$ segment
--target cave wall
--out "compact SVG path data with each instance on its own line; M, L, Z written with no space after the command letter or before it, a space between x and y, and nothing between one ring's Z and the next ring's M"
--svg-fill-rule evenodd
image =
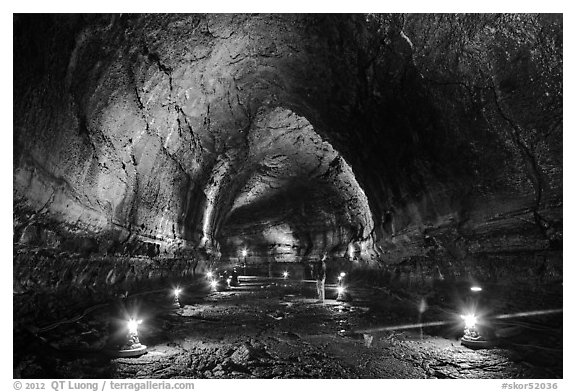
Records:
M314 28L316 17L281 15L14 15L14 173L13 177L14 283L17 302L38 303L47 293L72 288L86 295L110 285L116 292L139 287L130 281L142 282L158 269L164 278L177 278L191 270L199 274L222 255L216 235L236 195L254 169L244 146L257 115L277 107L290 108L318 120L319 116L310 104L317 96L324 96L321 86L310 82L330 78L322 70L327 60L318 61L326 44L317 33L309 34ZM124 273L128 265L137 265L140 261L149 267ZM166 260L181 268L163 269ZM110 279L113 268L124 278ZM67 279L79 275L83 279Z
M127 278L112 282L107 277L116 259L119 271L147 259L152 270L172 259L177 266L165 278L190 271L198 273L216 260L236 257L237 248L251 242L262 259L284 253L313 259L328 250L335 260L356 256L357 268L393 276L433 270L455 278L559 280L562 275L562 17L558 15L442 14L403 15L14 15L14 138L13 177L14 276L16 292L37 292L39 287L86 286L86 280L68 280L64 271L77 275L97 264L104 264L89 280L120 286ZM284 134L292 128L294 133L307 129L313 140L299 146ZM288 245L265 233L275 228L295 239ZM253 197L260 191L267 202L259 205ZM54 267L62 279L47 278ZM288 172L305 180L288 182ZM144 279L150 271L144 269L137 279ZM517 274L524 268L535 274Z
M318 74L325 60L308 69L312 61L309 57L323 42L316 36L300 41L307 32L300 27L314 24L307 17L227 15L115 15L101 16L17 16L15 31L16 62L15 83L14 204L16 241L31 222L52 221L68 234L89 233L104 251L120 246L131 241L150 242L160 245L160 252L172 253L213 240L214 229L218 224L210 213L231 202L220 190L235 186L233 179L245 162L242 150L250 124L262 106L291 105L309 92L301 87ZM282 48L275 48L275 43L282 43ZM34 60L39 66L28 65Z
M409 15L395 20L405 41L404 51L408 72L414 73L412 80L399 81L397 88L406 91L401 83L418 83L419 95L401 95L409 114L405 119L412 141L395 143L406 147L402 154L387 162L388 181L367 180L366 188L375 187L389 198L371 198L381 204L379 226L382 231L377 248L382 258L395 262L417 262L421 260L438 265L445 275L455 274L466 279L473 277L487 281L541 280L554 281L562 277L562 17L558 15ZM383 25L382 17L377 15L378 24Z

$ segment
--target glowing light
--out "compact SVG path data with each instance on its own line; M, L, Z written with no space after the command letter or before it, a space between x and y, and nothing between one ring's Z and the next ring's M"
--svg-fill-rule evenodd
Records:
M362 333L369 333L386 331L390 331L419 328L437 326L447 325L453 323L453 321L448 320L444 321L437 321L422 323L391 326L386 326L373 328L369 329L358 330L355 332ZM504 319L522 317L528 317L536 315L563 313L563 309L550 309L548 310L542 310L536 311L522 312L511 314L496 315L493 319ZM465 316L460 316L463 318Z
M210 278L214 275L213 274L212 271L208 271L206 274L207 277Z
M482 288L478 286L473 286L469 289L474 292L478 292L482 291Z
M337 291L339 295L343 294L345 290L344 289L343 287L339 287L338 286Z
M137 335L138 333L138 325L142 323L142 320L138 320L130 319L128 322L128 330L129 334Z
M341 281L342 280L342 276L338 276L338 281Z
M175 290L174 288L174 295L177 299L178 298L182 291L180 288L176 288Z
M226 283L227 281L227 283L229 286L231 282L231 278L227 278Z
M452 322L450 321L437 321L433 322L421 323L413 324L409 324L393 326L379 327L371 329L359 330L356 332L361 333L370 333L382 331L390 331L408 329L422 328L424 327L439 326L449 324Z
M243 249L241 252L242 256L245 257L247 256L247 249Z
M346 273L345 272L341 272L340 274L340 278L341 276L342 278L346 276Z
M494 318L496 319L504 319L520 317L528 317L532 316L549 314L562 313L564 309L550 309L548 310L542 310L536 311L522 312L510 314L499 315Z
M283 273L283 277L286 278L287 278L289 274L287 273L289 272L285 271Z
M418 311L419 309L419 313L422 313L426 311L427 307L427 303L425 299L423 298L422 298L419 304Z
M461 315L461 318L464 320L465 324L465 328L466 328L470 329L475 327L477 321L477 317L475 315L469 314L467 315Z
M210 283L211 287L215 289L216 289L218 284L216 280L212 280Z

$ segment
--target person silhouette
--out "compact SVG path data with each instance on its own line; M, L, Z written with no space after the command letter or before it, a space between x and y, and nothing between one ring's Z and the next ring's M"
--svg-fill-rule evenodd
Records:
M317 291L319 302L324 303L325 299L325 290L326 268L326 263L327 255L325 252L322 257L316 264L315 275L316 281Z

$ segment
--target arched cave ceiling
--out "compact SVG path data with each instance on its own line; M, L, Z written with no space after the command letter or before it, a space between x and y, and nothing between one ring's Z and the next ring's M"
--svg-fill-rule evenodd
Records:
M257 119L248 139L248 159L252 168L247 180L235 199L227 218L223 223L222 243L229 245L228 253L233 255L246 248L254 250L260 248L260 253L270 255L269 248L276 249L272 252L277 259L294 261L296 255L317 253L326 249L345 248L350 241L368 240L373 229L373 222L366 196L357 182L351 168L333 147L318 135L308 121L285 109L277 108L261 119Z
M204 251L217 256L235 256L240 247L249 246L260 255L295 261L327 251L342 255L351 245L366 261L393 262L435 251L461 259L488 252L531 251L558 248L562 238L562 18L550 15L173 15L15 15L14 27L14 243L21 247L41 245L86 254L170 256Z

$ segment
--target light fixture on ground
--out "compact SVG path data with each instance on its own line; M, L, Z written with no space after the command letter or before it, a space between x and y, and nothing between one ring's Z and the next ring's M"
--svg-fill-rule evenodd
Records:
M336 300L340 301L344 301L345 299L345 288L342 286L338 286L337 289L338 296L337 296Z
M461 317L464 321L465 325L465 331L467 331L473 335L476 334L476 328L477 318L476 316L472 314L467 314L469 315L461 315Z
M465 315L461 315L461 317L464 321L464 334L461 340L462 345L471 348L485 348L489 347L489 342L485 338L481 336L477 328L478 318L474 314L470 313Z
M182 292L182 289L178 287L173 290L173 307L180 309L181 307L180 300L179 302L179 297Z
M143 355L147 352L147 346L141 344L139 340L138 331L138 327L142 322L142 320L138 320L131 318L133 319L128 320L126 326L127 328L126 341L122 348L117 352L117 356L122 357L131 357Z

